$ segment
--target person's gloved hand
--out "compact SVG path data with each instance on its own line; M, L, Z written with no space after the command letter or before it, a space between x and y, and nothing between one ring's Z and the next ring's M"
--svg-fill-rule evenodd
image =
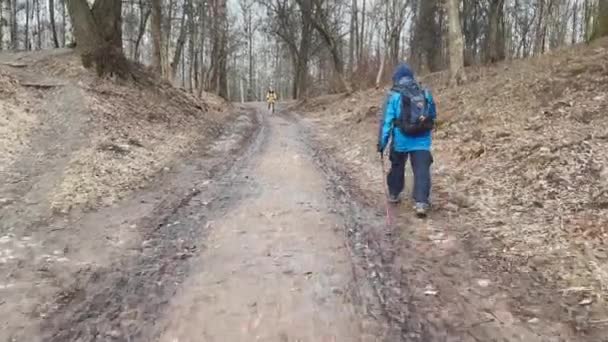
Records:
M378 143L377 146L377 152L381 154L383 154L384 148L384 146L380 143Z

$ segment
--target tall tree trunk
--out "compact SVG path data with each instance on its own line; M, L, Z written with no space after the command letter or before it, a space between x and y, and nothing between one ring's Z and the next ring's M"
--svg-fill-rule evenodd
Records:
M584 25L583 32L584 40L589 41L591 37L591 28L592 14L590 0L585 0L584 3L584 8L583 27Z
M504 20L504 0L491 0L490 4L489 21L486 44L486 63L494 63L504 59L504 50L505 52L502 24Z
M122 29L121 20L122 0L96 0L91 10L86 0L67 0L68 9L70 16L78 49L82 57L84 66L88 67L95 66L98 75L115 74L121 77L130 77L129 66L122 49Z
M199 44L200 42L199 57L199 67L198 71L199 75L199 81L198 96L201 97L203 90L208 87L207 79L209 78L206 75L207 70L205 66L205 57L206 53L205 44L207 39L207 35L208 1L202 1L201 6L199 21L200 31Z
M174 53L173 59L171 63L171 73L168 78L173 81L175 80L176 72L179 65L181 59L186 37L186 24L190 22L192 16L187 14L191 12L191 0L184 0L179 34ZM188 21L185 20L189 17Z
M358 59L360 62L363 58L363 51L365 43L365 35L366 25L365 27L366 21L366 0L363 0L362 6L361 17L361 26L359 42L360 42L358 54Z
M162 57L162 68L164 78L169 78L169 74L171 71L171 64L170 54L172 39L173 22L174 8L174 4L176 4L177 0L169 0L167 14L164 18L165 20L163 30L164 36L162 42L164 44L161 57Z
M450 84L454 85L455 84L460 85L465 81L464 60L464 46L462 30L460 22L459 5L460 0L447 0L447 4L449 25L449 49L450 71Z
M545 28L544 30L545 24L545 0L538 0L537 17L537 23L535 35L534 54L537 55L544 53L545 47Z
M123 49L122 46L122 0L96 0L91 11L99 30L102 40L108 44L114 49L122 54Z
M103 41L101 34L86 0L67 0L67 6L72 22L72 24L77 43L77 48L85 53L91 53L97 49L98 47L102 45Z
M192 69L193 75L193 83L194 81L192 92L193 94L199 89L200 85L199 74L198 69L199 71L199 55L198 51L196 51L194 56L193 63L193 71Z
M351 89L345 79L344 74L345 67L343 58L338 39L333 32L330 31L328 19L329 17L326 10L323 6L323 2L318 0L296 0L300 7L303 16L308 17L312 26L319 34L326 45L331 55L331 59L333 63L335 73L338 83L337 91L339 92L346 91L350 93Z
M3 50L4 50L4 21L3 23L4 17L4 6L3 1L0 1L0 51Z
M11 47L14 51L18 49L17 22L17 1L15 0L7 0L10 7L10 27Z
M300 40L299 52L297 58L298 58L297 67L298 71L297 72L298 78L296 79L297 85L297 91L296 98L302 98L306 96L308 88L308 67L310 55L311 38L313 29L309 17L304 16L302 19L302 36Z
M578 27L578 3L579 2L575 1L573 6L572 23L572 31L571 44L573 45L577 43Z
M378 55L380 59L380 64L378 72L376 76L375 82L375 86L377 90L379 88L381 84L382 76L384 73L386 61L386 56L382 56L379 48L378 51Z
M357 34L356 25L357 15L358 17L357 10L357 0L352 0L351 7L351 12L349 36L349 75L353 75L354 66L356 38Z
M34 8L36 12L36 30L37 35L36 39L37 45L37 49L40 50L42 49L42 28L41 17L40 0L34 0Z
M140 50L141 42L145 33L146 28L152 9L148 5L147 7L143 0L139 0L139 25L138 34L134 45L133 54L133 60L138 61L140 57Z
M606 36L608 35L608 1L604 0L599 0L599 4L597 17L595 21L595 25L592 39L595 39Z
M66 12L67 5L66 0L61 0L62 12L62 23L61 38L62 36L61 42L61 46L64 47L66 46L66 33L67 27L66 23L67 19L67 10Z
M26 16L25 21L25 33L24 31L25 36L24 41L24 49L27 50L31 50L30 35L30 0L25 0L25 12Z
M248 52L249 56L248 61L248 72L249 76L248 85L248 98L251 102L255 93L254 65L254 56L253 54L254 46L252 18L251 8L250 7L248 18Z
M194 93L194 83L193 85L194 77L194 62L196 58L196 50L195 43L197 40L198 34L198 30L197 24L194 20L197 14L194 10L194 4L191 9L190 15L189 26L188 55L189 62L188 65L187 82L188 80L188 90L192 93Z
M211 58L210 90L223 98L228 99L227 79L227 55L226 51L227 35L227 25L226 0L211 0L211 7L213 15L213 38Z
M438 3L439 0L424 0L419 3L420 6L413 34L412 43L412 59L417 66L424 72L431 72L438 71L440 67L437 62L440 51L441 27L437 20L439 10Z
M153 68L158 75L162 75L162 13L161 0L152 0L151 7L151 33L153 49L152 56L152 64Z
M59 48L60 47L58 38L57 34L55 18L55 4L54 0L49 0L48 4L49 8L49 17L50 21L51 31L53 42L55 48Z

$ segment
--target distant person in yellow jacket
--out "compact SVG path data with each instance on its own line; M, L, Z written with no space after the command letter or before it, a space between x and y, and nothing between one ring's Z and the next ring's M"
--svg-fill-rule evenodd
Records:
M274 113L275 103L277 99L277 96L273 88L271 87L269 87L266 95L266 99L268 106L268 110Z

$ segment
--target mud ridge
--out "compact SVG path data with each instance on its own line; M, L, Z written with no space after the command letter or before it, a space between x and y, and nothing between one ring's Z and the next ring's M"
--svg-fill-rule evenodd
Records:
M249 156L262 145L264 126L260 117L249 113L240 116L209 152L201 151L202 156L174 175L176 179L181 179L183 186L177 198L161 201L155 211L155 216L145 218L137 225L142 227L143 242L141 246L110 267L101 269L83 269L76 275L77 279L74 285L57 296L54 311L48 316L43 327L43 341L119 341L150 340L155 322L173 294L189 272L189 259L206 246L198 246L191 241L201 241L208 231L213 217L225 211L239 199L236 192L230 194L230 186L239 180L234 179L235 168L245 162Z
M304 135L313 153L313 157L318 167L327 175L329 186L328 192L335 204L336 209L345 222L343 228L348 239L348 246L354 260L353 264L355 277L360 280L357 284L357 292L353 296L366 311L364 314L375 318L383 333L381 341L409 341L413 342L434 341L426 324L417 314L408 292L408 279L394 264L394 247L392 241L392 231L386 224L382 213L379 209L364 205L365 201L357 194L361 191L347 173L343 171L332 156L314 136L312 129L295 117L289 118L298 121Z

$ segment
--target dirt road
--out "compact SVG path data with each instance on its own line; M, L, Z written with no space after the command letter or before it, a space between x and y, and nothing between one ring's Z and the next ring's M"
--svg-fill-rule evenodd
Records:
M300 140L300 133L296 125L278 117L273 117L269 120L267 140L259 154L239 171L240 176L248 179L244 184L235 184L244 195L243 200L223 217L211 223L212 231L206 243L207 249L196 259L190 277L172 301L162 333L161 341L359 341L365 339L363 321L350 299L353 282L352 266L339 216L333 212L325 191L326 181L322 173L317 169L308 149Z
M95 233L92 239L81 238L85 248L65 254L63 277L75 280L61 283L55 274L53 286L36 278L28 283L28 299L7 297L5 305L21 310L18 319L8 320L1 333L11 341L159 341L164 342L269 341L334 342L409 341L570 341L551 331L534 334L529 325L514 318L506 304L506 294L480 279L465 249L449 231L449 222L439 212L426 221L413 220L401 208L397 226L387 227L378 204L370 205L357 198L357 189L330 154L317 146L307 124L278 115L262 117L255 107L235 122L212 147L180 166L157 187L141 193L117 208L108 209L64 225ZM104 235L119 236L119 241L102 263L94 258L105 250L100 241ZM21 269L41 267L22 259ZM534 330L555 326L539 321ZM32 306L37 307L36 317L24 310ZM56 291L51 300L39 294ZM46 266L52 275L56 266Z
M151 341L377 341L384 332L374 294L353 256L333 187L325 172L320 170L314 152L297 122L277 116L263 117L258 114L256 135L243 141L242 136L252 120L244 120L244 128L227 135L200 159L174 173L173 180L159 191L174 193L181 200L166 201L154 215L134 225L142 237L129 243L129 249L108 266L79 270L74 285L58 294L42 325L42 341ZM141 203L155 202L150 197Z

